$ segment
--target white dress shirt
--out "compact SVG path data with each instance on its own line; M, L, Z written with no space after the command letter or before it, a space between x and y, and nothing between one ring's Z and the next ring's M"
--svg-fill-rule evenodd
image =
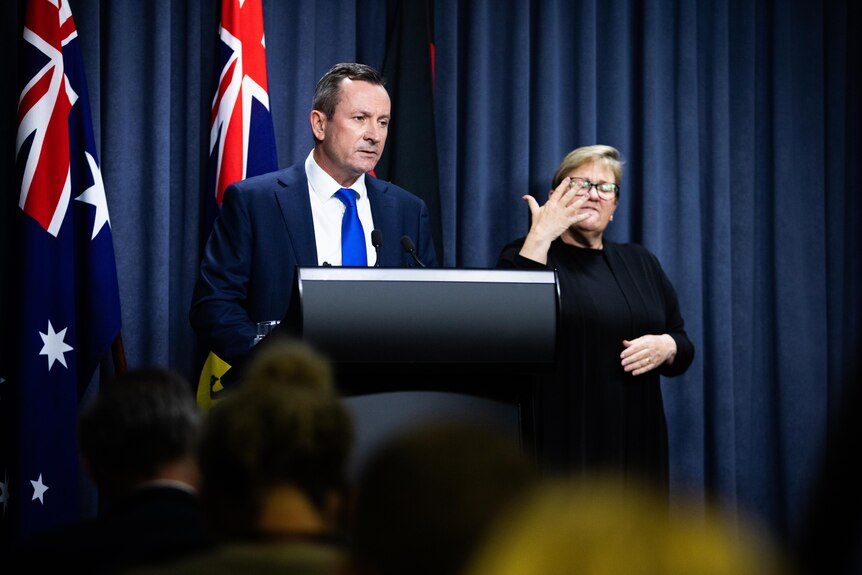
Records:
M308 156L305 163L305 171L307 176L317 252L318 265L328 264L335 266L342 266L341 241L341 230L342 220L346 207L334 194L342 187L314 161L313 150ZM364 232L368 266L374 266L376 258L376 252L371 242L371 232L374 228L373 219L365 181L366 174L362 174L350 188L357 192L357 210Z

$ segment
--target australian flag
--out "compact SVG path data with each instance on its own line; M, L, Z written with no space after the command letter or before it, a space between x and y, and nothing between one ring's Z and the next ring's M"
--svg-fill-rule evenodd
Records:
M206 201L208 222L204 232L208 235L221 205L225 188L234 182L276 170L278 166L274 130L268 94L263 10L261 0L223 0L219 32L218 81L212 106L209 148L209 183ZM222 390L221 377L232 367L211 351L206 359L200 375L197 392L198 404L206 410L217 400Z
M67 0L29 0L21 49L21 89L17 118L16 159L18 208L14 221L17 259L2 280L14 284L15 311L1 328L9 341L2 346L0 397L0 523L6 544L15 538L79 519L81 511L76 425L79 402L99 364L120 332L121 320L117 276L109 214L94 137L79 40Z

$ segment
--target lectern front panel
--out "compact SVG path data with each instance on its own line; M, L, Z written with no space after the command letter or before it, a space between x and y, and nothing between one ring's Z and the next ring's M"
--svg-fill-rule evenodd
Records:
M335 362L356 363L539 364L553 362L558 314L558 288L554 271L395 269L365 268L299 268L297 275L298 316L291 319L304 339L328 354Z

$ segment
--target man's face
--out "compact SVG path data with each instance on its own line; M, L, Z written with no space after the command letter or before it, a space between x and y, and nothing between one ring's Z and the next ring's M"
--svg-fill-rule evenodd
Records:
M316 110L311 111L312 130L317 140L314 157L320 167L344 187L350 186L361 175L374 169L383 151L387 135L390 116L390 99L384 87L366 82L343 79L340 88L340 99L331 118Z

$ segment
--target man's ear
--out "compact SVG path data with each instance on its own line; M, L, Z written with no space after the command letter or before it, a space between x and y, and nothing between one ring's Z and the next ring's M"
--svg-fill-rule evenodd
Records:
M310 114L310 120L311 128L314 138L319 141L323 141L325 139L327 116L318 110L312 110Z

